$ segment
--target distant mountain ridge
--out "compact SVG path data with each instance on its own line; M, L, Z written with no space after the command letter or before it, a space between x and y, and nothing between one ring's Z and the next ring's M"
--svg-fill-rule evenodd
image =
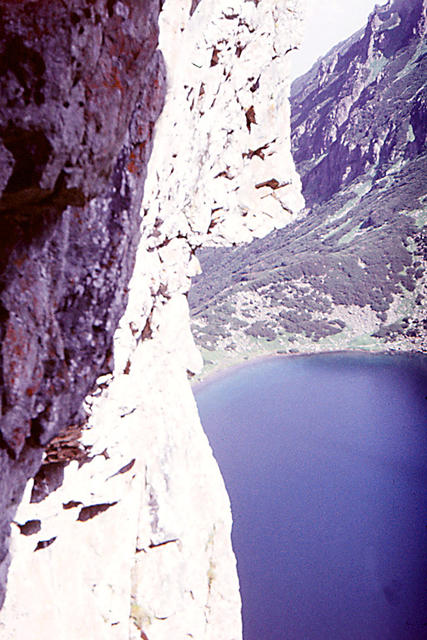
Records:
M372 350L396 349L426 351L425 299L426 224L426 139L427 127L425 82L427 77L426 10L426 0L395 0L371 13L366 28L338 45L292 85L292 141L294 158L302 180L308 215L246 247L201 250L199 257L203 270L190 291L194 333L205 352L205 360L215 365L224 360L272 351L291 352L361 348Z
M423 85L426 77L425 11L424 0L396 0L374 11L369 18L367 27L333 49L306 74L292 84L292 130L293 154L303 181L303 190L308 205L323 202L355 179L373 169L373 180L381 179L398 160L412 159L424 151L427 127L426 98Z

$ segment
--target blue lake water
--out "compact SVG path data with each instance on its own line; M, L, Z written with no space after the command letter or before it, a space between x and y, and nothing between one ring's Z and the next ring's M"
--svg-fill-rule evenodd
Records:
M234 520L233 543L237 558L243 605L244 640L423 640L427 633L427 357L350 354L330 354L289 358L273 358L244 366L196 389L196 398L202 421L223 474L231 500Z

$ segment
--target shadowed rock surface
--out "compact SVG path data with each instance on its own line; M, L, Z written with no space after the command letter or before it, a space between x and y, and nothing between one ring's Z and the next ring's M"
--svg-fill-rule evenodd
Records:
M127 301L127 284L132 273L139 238L140 208L154 124L162 107L165 90L164 65L157 48L159 3L153 0L116 2L108 0L60 2L8 2L0 1L0 327L1 348L0 365L1 404L0 447L0 605L4 596L9 526L26 481L40 466L43 448L61 430L84 421L82 402L98 376L112 369L112 338Z
M332 50L306 74L294 82L292 89L292 101L293 154L301 174L306 203L310 206L324 202L358 178L372 171L372 177L375 182L387 175L397 162L413 159L424 152L427 127L425 93L423 87L426 77L425 42L425 2L421 0L395 0L375 10L370 16L366 28Z

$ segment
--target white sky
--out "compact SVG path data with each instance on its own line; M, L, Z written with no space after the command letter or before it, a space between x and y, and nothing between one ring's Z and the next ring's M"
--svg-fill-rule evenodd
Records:
M300 51L293 54L293 78L297 77L308 71L317 59L328 52L334 45L350 36L366 24L369 15L376 4L381 6L386 4L386 0L306 0L308 5L305 26L305 37Z

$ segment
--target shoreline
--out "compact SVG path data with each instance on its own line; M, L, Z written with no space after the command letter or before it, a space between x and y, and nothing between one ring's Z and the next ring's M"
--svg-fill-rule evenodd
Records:
M398 355L410 357L423 356L427 356L426 352L413 349L395 349L375 350L351 348L349 349L343 349L319 351L303 351L295 353L285 353L278 351L250 356L235 361L234 363L219 365L215 368L203 378L195 381L190 385L194 394L206 386L215 382L227 374L232 373L248 365L255 363L259 363L274 358L293 358L310 357L322 355L326 356L337 355L348 355L350 354L372 356L383 356L387 355L392 356Z

